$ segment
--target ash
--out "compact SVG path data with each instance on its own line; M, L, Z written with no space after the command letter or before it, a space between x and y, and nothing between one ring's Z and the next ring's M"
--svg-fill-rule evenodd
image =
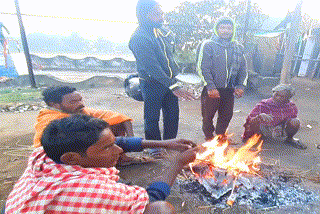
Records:
M206 202L209 205L214 205L218 208L228 208L234 204L248 206L256 210L266 210L284 207L291 207L307 205L319 200L319 196L315 193L302 188L302 180L298 177L296 177L289 173L279 172L274 172L262 175L255 175L242 173L236 177L224 172L218 171L214 171L215 178L202 178L196 177L190 174L189 178L184 180L181 179L178 181L181 193L185 192L196 196L198 200Z

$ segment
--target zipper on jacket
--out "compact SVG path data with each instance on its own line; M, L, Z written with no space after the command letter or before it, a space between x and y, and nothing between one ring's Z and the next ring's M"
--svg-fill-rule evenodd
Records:
M167 61L167 63L170 73L170 78L172 78L173 74L172 70L170 66L170 62L167 55L166 48L166 47L161 37L158 36L158 33L156 29L154 27L154 33L157 39L158 37L163 45L164 49L165 57Z
M229 74L228 63L228 58L227 49L225 49L226 64L226 68L227 74L226 79L225 88L227 88L230 76L229 78Z

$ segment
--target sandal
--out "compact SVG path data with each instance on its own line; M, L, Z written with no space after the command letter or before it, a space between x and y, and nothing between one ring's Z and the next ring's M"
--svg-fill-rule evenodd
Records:
M149 156L155 159L162 159L164 158L163 151L162 153L161 149L149 149L148 154L149 152Z

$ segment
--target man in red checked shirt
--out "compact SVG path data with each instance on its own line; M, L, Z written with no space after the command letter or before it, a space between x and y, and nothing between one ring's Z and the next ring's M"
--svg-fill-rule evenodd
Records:
M164 201L170 192L170 187L183 166L191 162L195 159L197 148L191 148L195 145L189 140L177 140L155 141L132 137L125 137L115 138L107 122L87 115L74 115L69 117L52 121L46 128L41 139L42 147L37 148L30 157L27 169L14 187L7 200L6 207L6 213L80 213L84 214L101 213L175 213L174 206ZM152 183L147 189L137 186L130 186L117 182L119 178L119 171L114 167L123 151L141 151L145 148L154 148L157 147L184 151L176 156L172 163L170 168L159 181Z

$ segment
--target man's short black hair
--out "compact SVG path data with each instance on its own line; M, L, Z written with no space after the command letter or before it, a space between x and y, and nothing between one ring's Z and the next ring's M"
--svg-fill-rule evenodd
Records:
M92 145L97 142L100 136L101 132L105 129L109 127L109 124L103 120L86 115L74 115L69 117L52 121L45 129L43 134L41 140L42 145L47 155L53 160L57 163L61 163L60 159L62 155L68 152L77 152L81 154L86 154L86 150Z
M59 104L62 102L63 98L64 95L72 93L77 90L76 89L76 88L68 86L54 86L46 89L42 92L43 98L43 99L48 106L50 106L50 103L55 103Z

